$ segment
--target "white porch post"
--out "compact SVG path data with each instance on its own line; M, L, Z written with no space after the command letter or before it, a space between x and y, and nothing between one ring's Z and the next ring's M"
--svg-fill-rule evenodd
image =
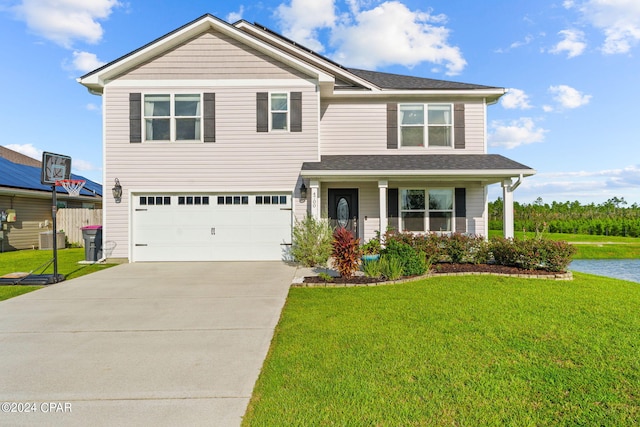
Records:
M502 182L503 192L503 232L505 238L514 238L514 219L513 196L513 190L516 189L512 187L512 179L507 179Z
M319 180L310 180L311 204L311 215L314 219L318 220L321 218L320 213L320 205Z
M385 233L388 225L387 214L387 198L388 180L378 180L379 194L379 229L381 236Z

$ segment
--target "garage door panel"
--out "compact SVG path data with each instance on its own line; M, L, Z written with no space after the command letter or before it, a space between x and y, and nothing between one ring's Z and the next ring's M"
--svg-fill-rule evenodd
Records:
M136 203L142 200L164 203L160 205L137 205L133 213L133 261L207 261L230 260L280 260L286 258L291 238L292 211L290 207L291 195L265 196L239 195L231 196L220 196L213 194L205 196L175 194L168 196L135 196ZM196 201L202 203L206 200L207 204L194 205ZM270 204L256 204L267 202Z

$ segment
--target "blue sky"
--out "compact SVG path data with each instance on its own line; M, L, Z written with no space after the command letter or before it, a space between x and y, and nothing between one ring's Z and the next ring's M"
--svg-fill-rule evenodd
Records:
M600 203L615 196L640 205L640 111L635 104L640 95L640 0L560 0L516 1L410 0L394 1L360 0L169 1L133 0L0 0L0 90L1 144L39 159L45 150L72 156L74 172L102 183L102 135L101 102L74 79L169 32L208 12L231 23L241 19L265 25L344 65L373 70L504 87L510 90L499 103L488 108L489 152L506 156L536 169L539 174L525 180L515 193L515 200L527 204L540 197L545 201L575 201ZM490 201L501 195L500 186L491 186Z

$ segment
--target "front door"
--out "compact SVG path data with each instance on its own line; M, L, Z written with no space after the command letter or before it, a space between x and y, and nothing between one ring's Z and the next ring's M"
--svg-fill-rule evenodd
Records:
M352 232L358 238L358 189L328 189L328 214L330 222L333 228L343 227Z

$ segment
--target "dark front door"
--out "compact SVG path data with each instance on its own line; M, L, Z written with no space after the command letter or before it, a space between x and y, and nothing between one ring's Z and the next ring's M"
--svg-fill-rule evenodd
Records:
M358 220L358 189L328 189L328 215L333 228L343 227L350 231L358 238L358 232L357 228Z

